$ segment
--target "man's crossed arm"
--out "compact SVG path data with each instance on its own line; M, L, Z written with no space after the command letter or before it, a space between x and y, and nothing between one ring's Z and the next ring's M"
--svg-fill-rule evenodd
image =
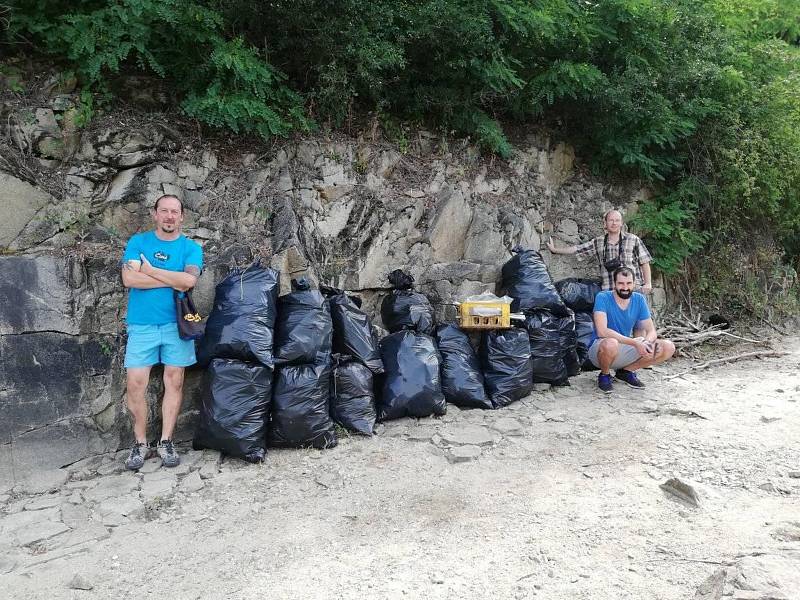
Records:
M122 271L122 279L124 287L140 289L151 289L169 287L181 291L185 291L193 288L200 274L199 268L194 265L187 265L183 272L165 270L154 266L141 254L141 265L138 270L129 262L124 265Z

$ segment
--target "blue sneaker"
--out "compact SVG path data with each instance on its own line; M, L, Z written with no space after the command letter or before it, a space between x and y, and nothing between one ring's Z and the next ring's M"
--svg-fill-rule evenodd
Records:
M645 388L645 384L641 382L635 372L624 369L617 369L615 373L615 378L620 380L624 382L631 387L639 389Z
M613 386L612 379L610 374L604 374L602 373L598 375L598 388L604 392L609 393L613 391Z

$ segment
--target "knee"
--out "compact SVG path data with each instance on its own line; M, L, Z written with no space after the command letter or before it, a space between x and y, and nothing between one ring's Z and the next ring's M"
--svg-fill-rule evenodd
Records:
M619 346L619 342L615 339L610 338L606 338L601 341L599 349L602 352L606 353L610 353L617 354Z
M668 340L660 340L659 345L661 349L660 356L661 360L666 360L670 358L674 355L675 351L675 347L674 343Z
M175 390L179 390L182 388L184 379L184 370L175 368L165 368L163 379L165 388Z
M149 376L145 376L137 374L133 375L129 373L127 379L127 389L129 394L140 394L145 391L149 382Z

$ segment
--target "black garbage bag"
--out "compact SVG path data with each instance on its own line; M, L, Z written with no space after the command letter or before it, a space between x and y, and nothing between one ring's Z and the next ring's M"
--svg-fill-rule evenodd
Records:
M547 309L557 315L566 315L566 307L554 286L544 261L539 253L533 250L527 250L517 247L513 251L516 255L503 265L501 273L502 277L500 287L502 293L512 297L511 311L515 312L539 309Z
M449 324L437 326L436 333L436 340L442 361L441 368L442 390L447 401L460 407L471 408L492 409L493 405L484 388L484 378L480 367L480 363L467 334L455 325Z
M373 387L374 383L372 371L364 365L348 356L337 356L333 379L333 391L331 395L331 415L334 421L350 431L364 435L372 435L377 417Z
M558 281L554 283L556 289L566 305L575 312L592 312L596 295L601 291L601 285L599 281L593 279L567 278Z
M204 376L202 401L198 425L195 432L193 443L195 449L212 449L252 462L261 462L265 456L267 424L271 399L272 370L259 364L242 362L234 359L213 359Z
M568 315L563 317L558 317L558 326L563 359L566 367L568 377L573 377L579 374L582 366L577 354L577 334L574 313L570 310Z
M310 289L310 284L306 278L292 281L293 292L278 298L278 317L275 328L275 364L307 364L327 361L331 352L332 330L332 323L329 304L321 291Z
M525 325L528 333L533 361L533 381L539 383L548 383L556 385L564 385L568 380L568 374L566 365L564 361L564 350L562 346L561 337L563 324L562 320L546 310L536 310L526 316Z
M522 329L515 329L505 330L493 330L484 333L481 339L480 355L486 389L495 408L504 407L527 396L533 389L531 350L527 332Z
M592 313L586 312L576 312L575 317L576 335L577 339L576 348L577 356L583 370L595 370L596 368L588 358L588 350L591 343L594 328Z
M411 331L403 330L384 337L379 343L385 371L383 378L381 398L377 399L378 421L385 421L408 416L415 417L424 417L434 415L442 415L446 413L446 402L441 389L440 368L441 360L433 339L427 335Z
M268 440L270 445L278 447L302 447L329 448L338 444L331 415L329 402L331 367L328 361L316 364L288 365L277 367L273 390L273 400Z
M232 270L216 287L214 306L208 318L204 336L200 342L197 354L198 362L204 367L214 358L230 358L248 362L257 362L270 367L274 365L273 348L273 332L277 311L277 302L279 287L279 272L255 264L243 270Z
M343 291L321 285L321 290L328 298L333 326L333 335L332 342L333 352L350 356L369 368L372 373L379 374L383 372L383 366L377 342L374 337L370 317L360 308L361 304L360 298L348 295Z
M395 288L383 301L381 307L381 316L385 327L392 333L406 329L412 330L431 335L434 329L434 312L429 300L424 294L412 290L413 276L398 269L389 274L389 280Z

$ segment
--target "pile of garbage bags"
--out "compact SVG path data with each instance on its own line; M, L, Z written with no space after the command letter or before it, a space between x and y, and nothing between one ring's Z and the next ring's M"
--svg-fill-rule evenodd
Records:
M330 397L332 418L338 424L353 433L372 436L377 418L374 377L384 373L384 365L371 322L367 314L361 310L361 300L356 296L352 296L341 290L323 286L321 289L328 299L333 325L333 336L332 340L334 367Z
M233 269L216 287L214 306L209 317L205 335L198 348L199 362L206 367L198 424L193 443L195 449L210 448L252 462L263 461L267 446L330 448L338 443L333 421L357 433L372 435L377 416L372 375L383 373L383 364L368 316L360 310L360 302L341 291L328 288L323 291L311 288L310 282L304 278L292 281L292 293L279 297L279 272L256 264L244 269Z
M434 321L433 308L425 295L413 290L414 277L400 270L395 270L387 276L394 289L383 301L381 307L382 321L391 333L380 341L380 351L385 371L382 378L381 392L377 401L378 420L389 420L406 416L419 417L445 414L446 404L440 379L441 356L431 335L434 331Z
M214 305L198 348L198 362L207 367L204 379L199 419L193 442L195 449L210 448L253 462L263 461L266 451L266 434L272 399L273 369L275 363L273 351L274 331L278 306L279 275L277 271L256 264L245 269L233 269L216 287Z
M587 365L588 346L592 333L592 310L600 285L592 280L569 278L553 284L540 253L516 247L515 256L503 266L500 290L511 298L512 311L522 311L525 321L509 329L485 330L478 340L454 324L435 324L433 307L427 297L414 289L414 277L398 269L388 275L392 290L383 300L379 310L389 334L378 336L358 297L325 285L313 290L307 278L292 280L292 292L279 298L279 273L257 264L230 272L217 286L213 309L197 352L200 364L206 367L199 421L194 440L194 448L210 448L253 462L264 460L267 446L329 448L338 444L334 423L355 434L373 435L376 422L406 417L445 415L447 402L463 408L492 409L504 407L528 395L536 382L565 385Z

